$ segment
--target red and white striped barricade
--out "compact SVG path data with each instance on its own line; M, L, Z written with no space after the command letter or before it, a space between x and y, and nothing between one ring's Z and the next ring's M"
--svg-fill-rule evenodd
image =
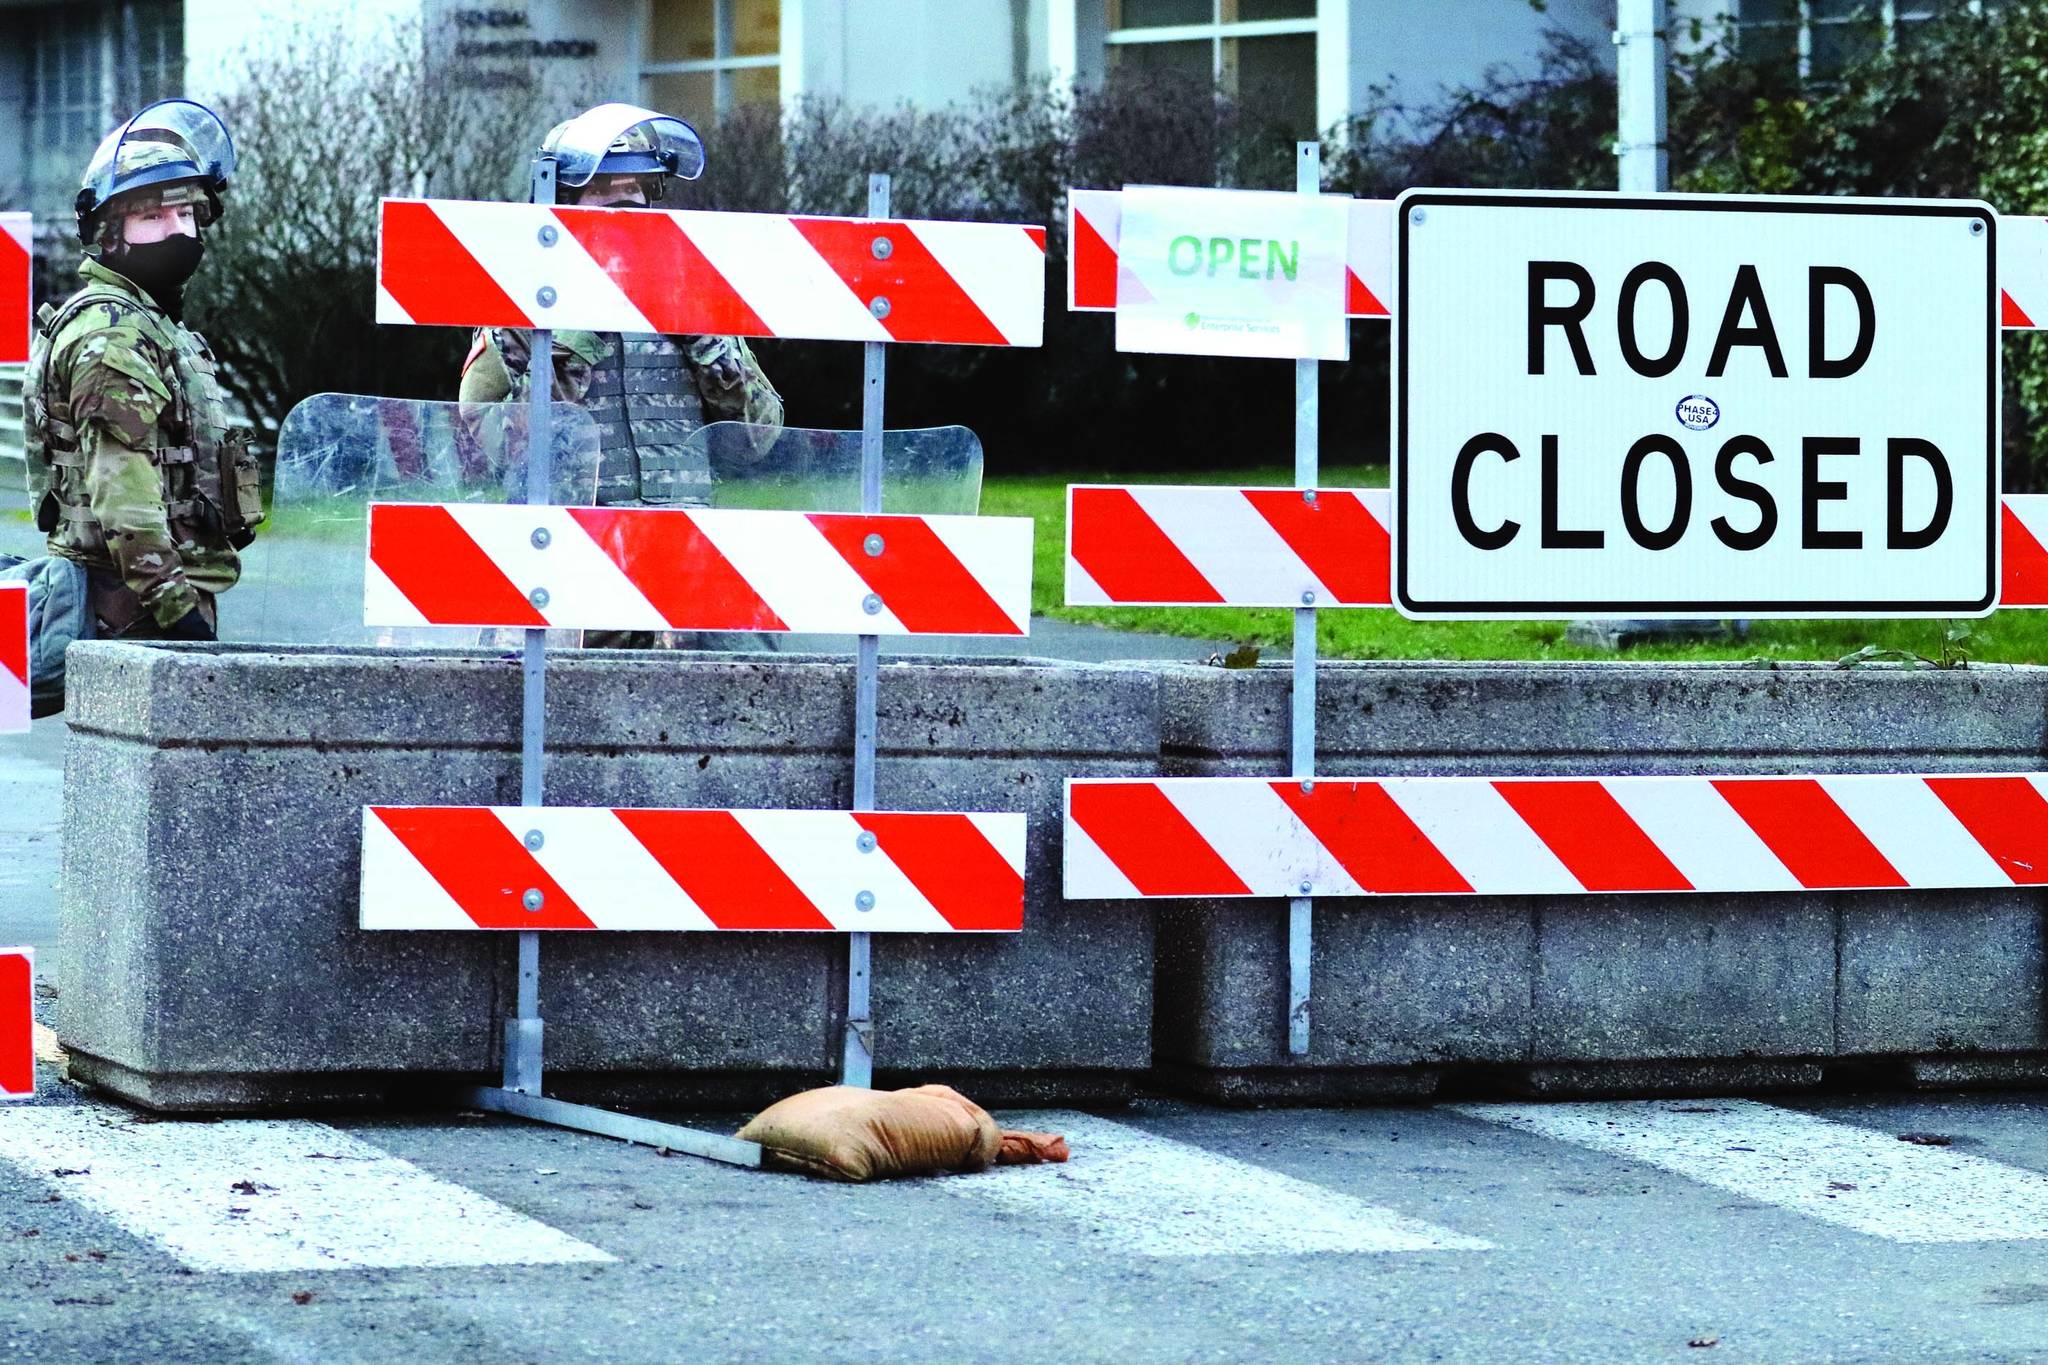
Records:
M18 365L27 363L32 325L32 217L26 212L0 213L0 365Z
M0 947L0 1102L34 1099L35 1077L33 1002L33 950L28 947Z
M1215 778L1069 780L1065 834L1065 895L1071 899L1175 897L1461 895L1987 888L2048 885L2048 774L1314 779Z
M1032 226L719 212L617 209L439 200L384 200L379 245L377 319L383 323L474 326L1032 347L1042 344L1046 230Z
M895 635L930 634L1024 636L1029 630L1032 519L702 509L590 508L394 503L371 506L364 624L651 630L714 630Z
M1069 196L1068 296L1071 311L1114 311L1117 299L1118 244L1121 215L1120 190L1070 190ZM2048 217L2000 215L1998 275L2002 293L2002 323L2007 330L2034 330L2048 325ZM1349 235L1347 316L1357 318L1389 318L1394 297L1394 200L1355 200L1352 205Z
M18 582L0 582L0 733L25 733L30 727L30 640L27 584Z
M1020 813L861 812L797 810L371 807L364 811L362 928L381 930L818 931L900 933L1018 932L1023 926L1026 817Z

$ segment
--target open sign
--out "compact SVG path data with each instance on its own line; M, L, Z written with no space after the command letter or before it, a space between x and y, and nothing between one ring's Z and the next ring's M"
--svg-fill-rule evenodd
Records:
M1993 607L1997 579L1999 324L1994 212L1977 203L1412 192L1399 201L1395 387L1396 605L1419 617L1970 615Z

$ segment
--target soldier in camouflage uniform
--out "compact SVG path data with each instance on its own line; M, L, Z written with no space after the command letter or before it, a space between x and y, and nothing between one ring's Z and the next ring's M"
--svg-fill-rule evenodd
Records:
M235 160L231 140L217 116L194 102L173 99L150 106L106 137L86 171L76 205L84 286L64 303L39 310L24 389L29 492L50 551L86 567L99 634L105 638L214 639L217 633L216 596L238 581L242 549L264 515L246 429L232 429L206 341L182 324L183 289L204 254L200 233L218 219Z
M601 451L596 499L600 505L693 507L709 505L713 474L705 457L683 444L692 432L715 420L740 420L755 426L763 449L782 425L782 401L745 342L739 338L558 331L554 333L552 395L588 409L598 429ZM694 180L703 168L703 147L687 123L642 109L617 104L598 107L549 131L538 155L555 160L560 200L589 207L649 207L662 200L671 177ZM528 333L513 329L480 330L465 363L459 395L465 403L526 399L530 385ZM692 642L687 637L631 632L591 632L586 641L600 647L670 646Z

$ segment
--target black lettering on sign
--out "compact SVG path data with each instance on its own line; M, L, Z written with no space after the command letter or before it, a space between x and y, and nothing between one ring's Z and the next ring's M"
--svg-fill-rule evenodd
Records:
M1808 369L1810 377L1820 379L1846 378L1856 373L1868 360L1874 343L1875 325L1874 304L1867 285L1854 271L1844 267L1816 266L1809 269L1808 294ZM1856 339L1848 354L1839 360L1827 359L1826 324L1826 290L1830 285L1847 289L1855 303L1858 316Z
M1806 437L1802 442L1801 494L1802 498L1802 549L1856 549L1862 546L1862 532L1855 530L1824 530L1819 525L1821 502L1845 500L1848 486L1846 482L1820 479L1820 462L1822 458L1860 455L1860 439L1852 437Z
M1635 267L1624 279L1618 303L1618 337L1624 358L1637 374L1650 378L1662 378L1677 368L1685 352L1689 326L1689 313L1686 293L1682 280L1672 267L1661 262L1646 262ZM1643 285L1653 280L1663 287L1669 299L1672 317L1671 331L1666 351L1654 359L1645 356L1640 348L1635 315L1637 297Z
M1546 433L1542 438L1540 461L1542 526L1540 546L1546 549L1577 548L1601 548L1604 543L1604 532L1600 530L1577 530L1561 528L1558 524L1560 512L1559 501L1558 437Z
M1740 266L1717 334L1707 370L1708 377L1722 377L1732 350L1735 346L1754 347L1762 350L1772 376L1780 378L1788 377L1781 346L1774 329L1755 266L1745 264ZM1753 314L1756 322L1744 325L1742 319Z
M1462 446L1455 459L1452 474L1451 500L1454 520L1462 537L1475 548L1482 550L1498 550L1510 544L1521 527L1511 518L1490 531L1478 527L1471 510L1469 485L1474 463L1481 454L1498 454L1504 463L1519 459L1519 452L1510 439L1501 433L1485 432L1472 437Z
M1660 551L1670 548L1682 538L1689 522L1693 499L1691 475L1685 452L1676 440L1665 434L1650 434L1636 441L1626 455L1622 473L1621 510L1625 526L1632 540L1645 549ZM1643 465L1653 455L1663 455L1672 469L1675 491L1674 504L1668 526L1653 532L1643 522L1640 505L1640 482Z
M1749 531L1736 531L1727 517L1716 517L1710 524L1717 538L1731 549L1748 552L1759 549L1769 541L1778 524L1778 512L1769 490L1761 484L1737 476L1734 470L1734 460L1743 455L1751 456L1760 465L1771 463L1775 457L1764 441L1752 435L1737 435L1723 444L1717 456L1715 470L1717 485L1732 497L1753 503L1758 509L1757 525Z
M1888 506L1887 511L1887 549L1925 549L1939 539L1950 519L1954 498L1953 481L1946 458L1933 443L1920 437L1890 438L1887 443ZM1903 488L1905 463L1909 458L1926 462L1934 477L1936 486L1936 505L1927 525L1911 532L1904 528Z
M1527 360L1529 375L1545 374L1544 330L1553 326L1563 329L1579 374L1593 375L1595 370L1582 325L1594 307L1595 289L1591 275L1582 267L1569 261L1530 261L1528 271ZM1547 285L1553 281L1570 283L1579 291L1570 304L1554 305L1547 301Z

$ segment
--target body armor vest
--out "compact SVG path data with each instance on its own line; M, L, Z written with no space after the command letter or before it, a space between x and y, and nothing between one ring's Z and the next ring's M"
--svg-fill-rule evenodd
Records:
M132 329L174 358L173 372L162 376L172 396L160 417L152 457L160 472L162 496L173 541L218 545L264 520L260 499L260 468L243 429L231 430L213 356L202 337L111 288L90 284L59 307L47 304L39 311L24 388L25 430L29 490L39 528L50 536L52 547L111 564L105 535L90 506L84 457L65 385L50 361L65 328L85 307L109 303L121 309L121 326Z
M608 354L594 366L584 405L598 428L601 453L597 494L598 505L633 503L708 506L712 483L708 457L683 445L690 434L706 424L700 394L682 348L667 336L604 334Z

